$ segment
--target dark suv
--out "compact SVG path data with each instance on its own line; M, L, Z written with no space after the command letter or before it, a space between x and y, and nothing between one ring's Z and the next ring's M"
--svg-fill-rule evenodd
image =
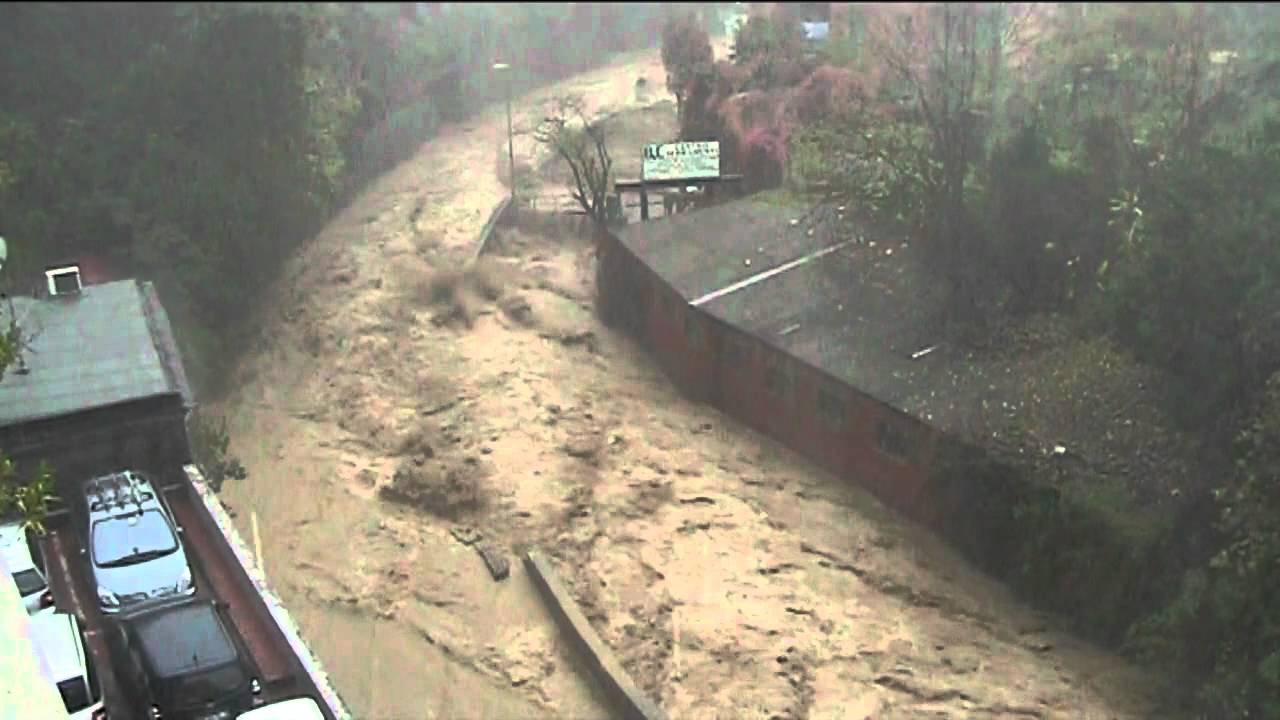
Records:
M247 654L221 614L224 605L199 597L163 600L130 609L112 618L111 644L117 670L122 682L139 705L146 708L153 720L228 720L261 704L261 686Z

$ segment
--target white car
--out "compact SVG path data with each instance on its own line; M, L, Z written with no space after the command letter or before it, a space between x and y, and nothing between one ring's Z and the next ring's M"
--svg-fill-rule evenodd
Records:
M163 495L145 473L125 471L92 479L86 483L80 496L87 521L82 527L82 553L87 557L102 613L115 614L144 603L174 596L190 597L196 593L190 567L181 538L181 532Z
M277 701L242 714L238 716L237 720L325 720L325 717L316 701L309 697L299 697L290 699Z
M98 674L76 617L68 613L48 612L33 616L30 622L32 643L39 657L41 668L60 694L70 720L108 720Z
M54 602L47 582L43 558L39 545L34 538L21 523L15 522L0 524L0 556L18 590L28 614L33 614L52 609Z

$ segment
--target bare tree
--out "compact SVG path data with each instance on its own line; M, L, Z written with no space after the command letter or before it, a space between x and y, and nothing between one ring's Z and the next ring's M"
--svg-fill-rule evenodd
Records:
M575 96L568 96L555 99L553 113L543 119L534 133L535 140L555 152L568 166L572 174L573 184L570 189L574 199L588 216L601 223L606 220L606 200L610 187L612 160L608 151L605 131L599 122L591 122L586 118L582 98Z
M924 3L880 6L869 17L870 46L913 100L914 112L930 135L932 154L920 172L924 193L926 236L930 245L929 257L943 270L952 300L947 306L958 311L972 303L976 268L964 263L977 259L966 245L970 227L965 200L965 180L974 164L982 158L984 135L989 135L991 123L998 110L997 87L1008 52L1019 50L1026 12L996 4Z

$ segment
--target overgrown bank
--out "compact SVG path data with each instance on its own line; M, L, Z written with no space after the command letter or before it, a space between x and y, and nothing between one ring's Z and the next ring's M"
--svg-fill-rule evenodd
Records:
M0 14L0 232L14 249L8 276L23 281L46 263L77 257L97 276L141 275L155 280L174 318L193 378L205 390L215 389L238 341L237 330L289 254L370 179L402 160L444 123L462 119L504 94L509 84L513 92L605 62L614 53L652 45L661 8L654 4L493 5L483 4L47 3L9 5ZM509 78L491 70L496 59L512 65Z
M1280 612L1273 575L1280 556L1280 483L1273 454L1280 360L1280 254L1274 241L1280 222L1280 135L1276 123L1279 14L1263 5L900 5L830 6L830 40L816 48L789 6L753 16L738 34L734 61L713 63L705 35L693 21L673 22L663 34L669 85L680 101L682 137L722 140L725 165L751 177L756 186L778 186L863 208L903 227L939 301L937 340L968 354L989 355L1013 336L1039 333L1041 317L1071 330L1056 357L1073 357L1075 348L1106 348L1064 369L1073 383L1048 372L1054 353L1028 353L1002 369L1051 408L985 436L1027 440L1012 455L1046 452L1064 464L1081 449L1074 433L1099 435L1098 452L1063 476L1053 466L1015 461L985 440L979 449L957 447L937 468L940 494L950 498L944 531L985 567L1093 635L1165 666L1180 691L1192 687L1208 716L1280 717ZM1126 448L1112 441L1130 433L1131 417L1093 412L1104 400L1140 397L1160 417ZM980 405L996 401L996 385L956 400ZM1126 374L1151 380L1130 390L1107 382ZM1127 469L1105 466L1128 452L1136 459ZM1177 467L1174 455L1197 456L1189 470ZM1178 441L1148 443L1154 432Z

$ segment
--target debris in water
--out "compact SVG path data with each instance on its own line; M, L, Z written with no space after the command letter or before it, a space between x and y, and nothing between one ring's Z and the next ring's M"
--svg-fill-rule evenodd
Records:
M451 529L451 535L457 540L464 545L470 546L483 539L483 535L476 529L470 526L457 526Z
M911 359L916 360L926 356L930 354L936 350L937 345L933 345L912 353Z
M485 563L495 581L500 581L505 579L509 576L510 566L509 562L506 558L502 556L498 549L489 544L485 543L476 546L478 551Z

